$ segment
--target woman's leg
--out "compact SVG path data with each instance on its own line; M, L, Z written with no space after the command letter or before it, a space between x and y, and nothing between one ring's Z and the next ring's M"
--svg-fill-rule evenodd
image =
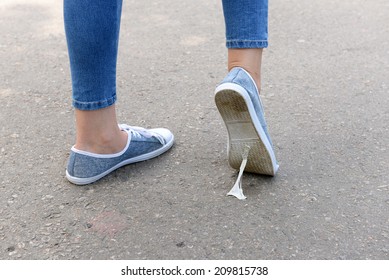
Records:
M258 88L261 89L261 72L262 52L268 45L268 0L243 0L239 1L231 0L223 0L223 7L226 29L226 45L228 49L228 71L235 67L241 67L248 71L256 83Z
M244 171L275 176L278 167L264 115L262 104L259 94L261 83L261 73L262 51L268 44L268 22L268 5L267 0L223 0L223 6L226 28L226 45L228 49L228 67L229 73L215 91L215 102L228 130L228 156L230 165L240 171L236 182L228 195L233 195L240 199L246 199L243 193L241 180Z
M147 129L125 125L118 125L116 117L115 103L116 99L116 69L122 0L64 0L64 12L65 26L71 69L73 96L73 104L75 108L76 126L77 131L76 144L71 149L66 172L66 176L69 181L78 185L90 184L102 178L118 168L125 165L157 157L171 148L174 142L174 135L168 130L163 128L153 129Z
M75 148L82 150L97 153L114 153L123 149L127 141L127 134L119 129L116 118L115 102L116 98L116 68L122 0L64 0L64 20L71 70L73 97L73 106L75 107L76 127L77 134Z

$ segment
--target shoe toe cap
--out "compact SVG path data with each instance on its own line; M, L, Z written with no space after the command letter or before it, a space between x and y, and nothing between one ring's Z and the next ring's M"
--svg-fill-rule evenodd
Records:
M173 133L169 130L165 128L157 128L153 129L150 129L150 131L152 131L160 135L165 139L166 143L171 143L169 142L174 141L174 137Z

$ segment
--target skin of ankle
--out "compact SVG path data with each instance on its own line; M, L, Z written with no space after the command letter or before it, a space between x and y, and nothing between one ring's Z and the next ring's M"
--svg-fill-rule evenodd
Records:
M259 92L261 87L261 69L262 57L263 49L228 49L228 71L235 67L240 67L244 69L251 75L257 85Z
M75 110L76 123L76 131L77 131L75 148L85 151L96 153L105 154L116 153L124 149L127 143L128 136L126 132L121 131L118 126L116 116L116 109L114 105L103 109L89 111Z

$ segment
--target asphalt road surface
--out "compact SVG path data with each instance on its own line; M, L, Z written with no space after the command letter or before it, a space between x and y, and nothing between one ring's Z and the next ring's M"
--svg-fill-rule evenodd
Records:
M247 201L225 196L236 179L237 171L229 167L226 157L226 130L213 101L214 88L226 74L226 50L224 44L224 24L220 1L198 0L124 1L117 79L119 97L117 105L121 122L144 127L168 127L176 135L176 144L169 152L153 160L124 167L92 185L80 187L70 184L64 177L67 158L75 137L69 68L62 16L62 0L0 0L0 7L0 238L0 259L385 259L389 259L389 10L388 0L334 0L270 0L270 47L264 52L262 86L263 101L280 168L275 178L244 173L243 186Z

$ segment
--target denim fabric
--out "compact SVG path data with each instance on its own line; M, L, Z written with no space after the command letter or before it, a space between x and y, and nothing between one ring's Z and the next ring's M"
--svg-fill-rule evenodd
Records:
M223 0L223 7L226 31L226 44L227 48L266 48L268 45L268 0Z
M115 103L116 99L116 71L122 0L64 0L64 20L71 70L73 101L73 107L82 110L95 110L107 107ZM264 48L268 45L267 40L268 0L222 0L226 27L226 47L231 48Z
M250 97L252 102L258 118L265 133L271 145L273 146L268 130L264 115L264 112L257 88L253 81L247 72L239 67L237 67L232 69L222 82L222 83L234 83L239 85L243 87L248 93Z
M78 109L83 110L95 110L110 106L116 102L116 67L118 47L122 0L64 0L64 21L70 62L73 94L73 106Z

